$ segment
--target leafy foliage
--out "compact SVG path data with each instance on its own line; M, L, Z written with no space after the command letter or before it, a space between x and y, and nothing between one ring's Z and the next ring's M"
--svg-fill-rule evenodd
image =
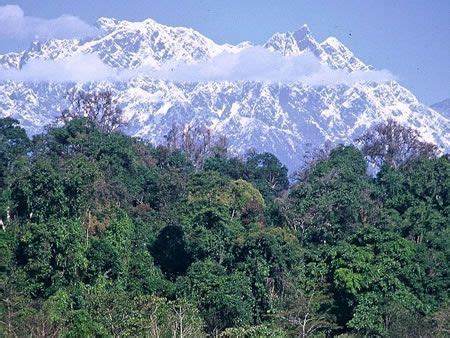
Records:
M448 158L415 151L405 153L385 137L401 137L407 147L417 145L416 134L392 124L376 130L366 140L376 140L376 149L389 149L388 153L369 153L354 146L337 146L317 153L290 184L285 167L272 154L251 152L242 158L229 156L224 138L216 138L203 128L192 128L168 136L168 145L156 147L122 134L109 122L102 126L102 115L116 106L107 96L103 107L96 107L97 97L90 96L73 103L82 110L91 103L95 116L70 116L63 126L50 128L47 133L29 138L16 121L9 118L0 119L0 336L121 336L198 337L208 335L227 337L270 337L351 335L384 336L445 336L448 332L450 221L450 164ZM368 162L374 158L380 167L376 177L367 174Z

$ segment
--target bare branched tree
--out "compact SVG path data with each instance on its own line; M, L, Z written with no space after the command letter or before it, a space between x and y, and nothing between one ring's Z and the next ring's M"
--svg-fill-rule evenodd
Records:
M435 325L434 326L434 330L433 335L437 337L441 337L450 336L450 303L448 300L441 309L434 314L433 319Z
M384 164L396 168L416 158L432 158L438 156L438 147L434 144L426 142L422 140L418 131L409 127L403 125L391 119L387 121L376 125L356 140L367 160L376 167L381 168Z
M227 153L228 143L226 136L217 136L212 133L210 129L203 125L189 125L182 127L178 125L174 124L169 132L166 136L166 145L169 149L174 150L178 149L183 151L191 161L197 169L202 169L205 161L208 157L219 155L224 157Z
M320 283L307 288L301 287L292 284L292 281L284 280L285 286L284 288L285 292L282 299L284 306L284 310L277 313L276 317L280 320L282 325L294 336L305 338L317 335L319 331L325 332L335 328L334 322L334 318L331 314L331 297L320 291L320 287L324 287Z
M67 123L67 122L77 118L87 118L96 125L96 127L103 131L108 133L117 130L123 125L122 112L113 96L112 91L90 92L86 92L79 90L72 90L67 95L68 107L61 112L61 116L58 118L58 122Z
M324 218L321 212L314 206L302 213L298 211L293 200L287 196L283 196L275 200L279 208L281 218L283 222L288 228L293 230L299 235L299 239L302 244L307 234L310 229L310 227L313 222Z

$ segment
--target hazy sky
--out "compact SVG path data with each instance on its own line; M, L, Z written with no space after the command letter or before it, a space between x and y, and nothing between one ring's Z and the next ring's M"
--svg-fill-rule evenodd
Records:
M93 25L98 17L105 16L131 20L140 20L150 17L163 24L187 26L195 29L219 43L236 43L246 40L256 43L264 43L274 32L294 31L306 22L316 39L321 41L329 36L335 36L345 44L363 61L380 69L387 69L393 73L402 84L413 91L420 99L429 104L450 97L450 0L313 0L308 1L294 0L152 0L145 1L129 0L124 1L98 0L38 0L6 1L0 0L0 5L15 4L21 7L26 18L34 17L26 22L22 34L12 31L6 31L5 25L0 25L0 53L26 48L32 38L34 27L40 27L39 34L43 36L53 34L69 34L65 31L48 32L43 19L54 19L64 15L75 16L82 20L71 17L52 22L53 27L64 27L68 19L73 25L76 32L84 29L84 22Z

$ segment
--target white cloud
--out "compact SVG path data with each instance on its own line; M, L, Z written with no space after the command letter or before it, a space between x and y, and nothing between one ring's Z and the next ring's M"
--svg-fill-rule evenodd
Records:
M322 85L351 84L356 82L367 81L381 82L393 79L393 75L386 71L363 71L349 72L345 70L335 70L322 63L312 54L307 52L296 56L284 56L277 52L271 51L262 47L252 47L243 50L238 53L223 53L206 62L193 64L186 64L178 62L166 63L160 69L146 72L152 77L177 81L262 81L286 83L296 82L311 85Z
M142 76L158 79L183 82L226 81L260 81L286 83L301 83L314 86L323 85L352 84L358 82L384 82L394 78L388 71L361 71L351 72L332 69L328 66L320 63L318 59L312 54L306 53L296 56L284 56L261 47L251 47L236 53L223 53L208 61L189 64L175 61L166 63L157 68L148 66L143 66L136 69L117 69L104 64L96 54L78 54L68 58L56 60L31 60L20 70L6 69L0 70L0 80L29 81L80 82L106 80L113 81L125 81L131 78Z
M78 54L71 57L55 60L47 60L35 59L30 61L19 70L15 69L0 69L0 80L25 81L23 82L38 81L65 82L79 82L98 81L108 79L114 80L117 75L112 68L103 63L96 54Z
M0 6L0 39L4 38L11 39L34 39L45 40L53 38L63 39L74 38L82 38L98 34L98 29L81 20L77 17L69 15L63 15L54 19L47 19L29 16L25 15L21 7L16 5Z

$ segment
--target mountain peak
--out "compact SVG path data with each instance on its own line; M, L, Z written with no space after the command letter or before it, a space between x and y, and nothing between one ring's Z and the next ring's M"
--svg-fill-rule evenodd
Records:
M162 26L154 20L152 18L148 18L142 21L138 21L134 22L135 21L119 20L114 18L104 17L100 17L97 21L97 26L104 30L109 31L116 29L118 26L131 27L137 27L143 25L143 26L154 25Z
M436 111L440 113L445 116L445 117L450 119L450 98L444 100L431 105L430 107Z
M301 28L294 32L292 35L298 47L301 52L305 51L309 51L313 53L317 57L322 60L323 59L322 55L323 51L319 43L315 40L306 24L304 24Z
M101 17L97 19L97 26L105 30L109 30L113 28L118 25L119 22L120 21L114 18L105 17Z
M308 26L305 24L300 28L292 33L292 35L297 42L298 43L300 44L303 41L309 41L315 43L313 44L317 44L317 42L312 35L310 30Z
M311 32L307 24L303 24L300 28L295 31L294 34L297 33L302 35L306 35L311 34Z
M336 37L330 36L332 37L329 37L325 40L323 41L322 45L328 45L333 47L337 49L338 49L342 47L346 48Z
M327 56L327 60L328 64L334 68L341 69L345 69L349 71L364 70L368 70L373 69L373 67L366 65L353 54L350 49L345 46L341 41L334 37L329 37L321 43L320 46L324 51Z
M156 25L154 24L160 25L162 25L158 23L158 22L151 18L147 18L141 22L144 24L149 25ZM163 24L162 26L164 26Z

